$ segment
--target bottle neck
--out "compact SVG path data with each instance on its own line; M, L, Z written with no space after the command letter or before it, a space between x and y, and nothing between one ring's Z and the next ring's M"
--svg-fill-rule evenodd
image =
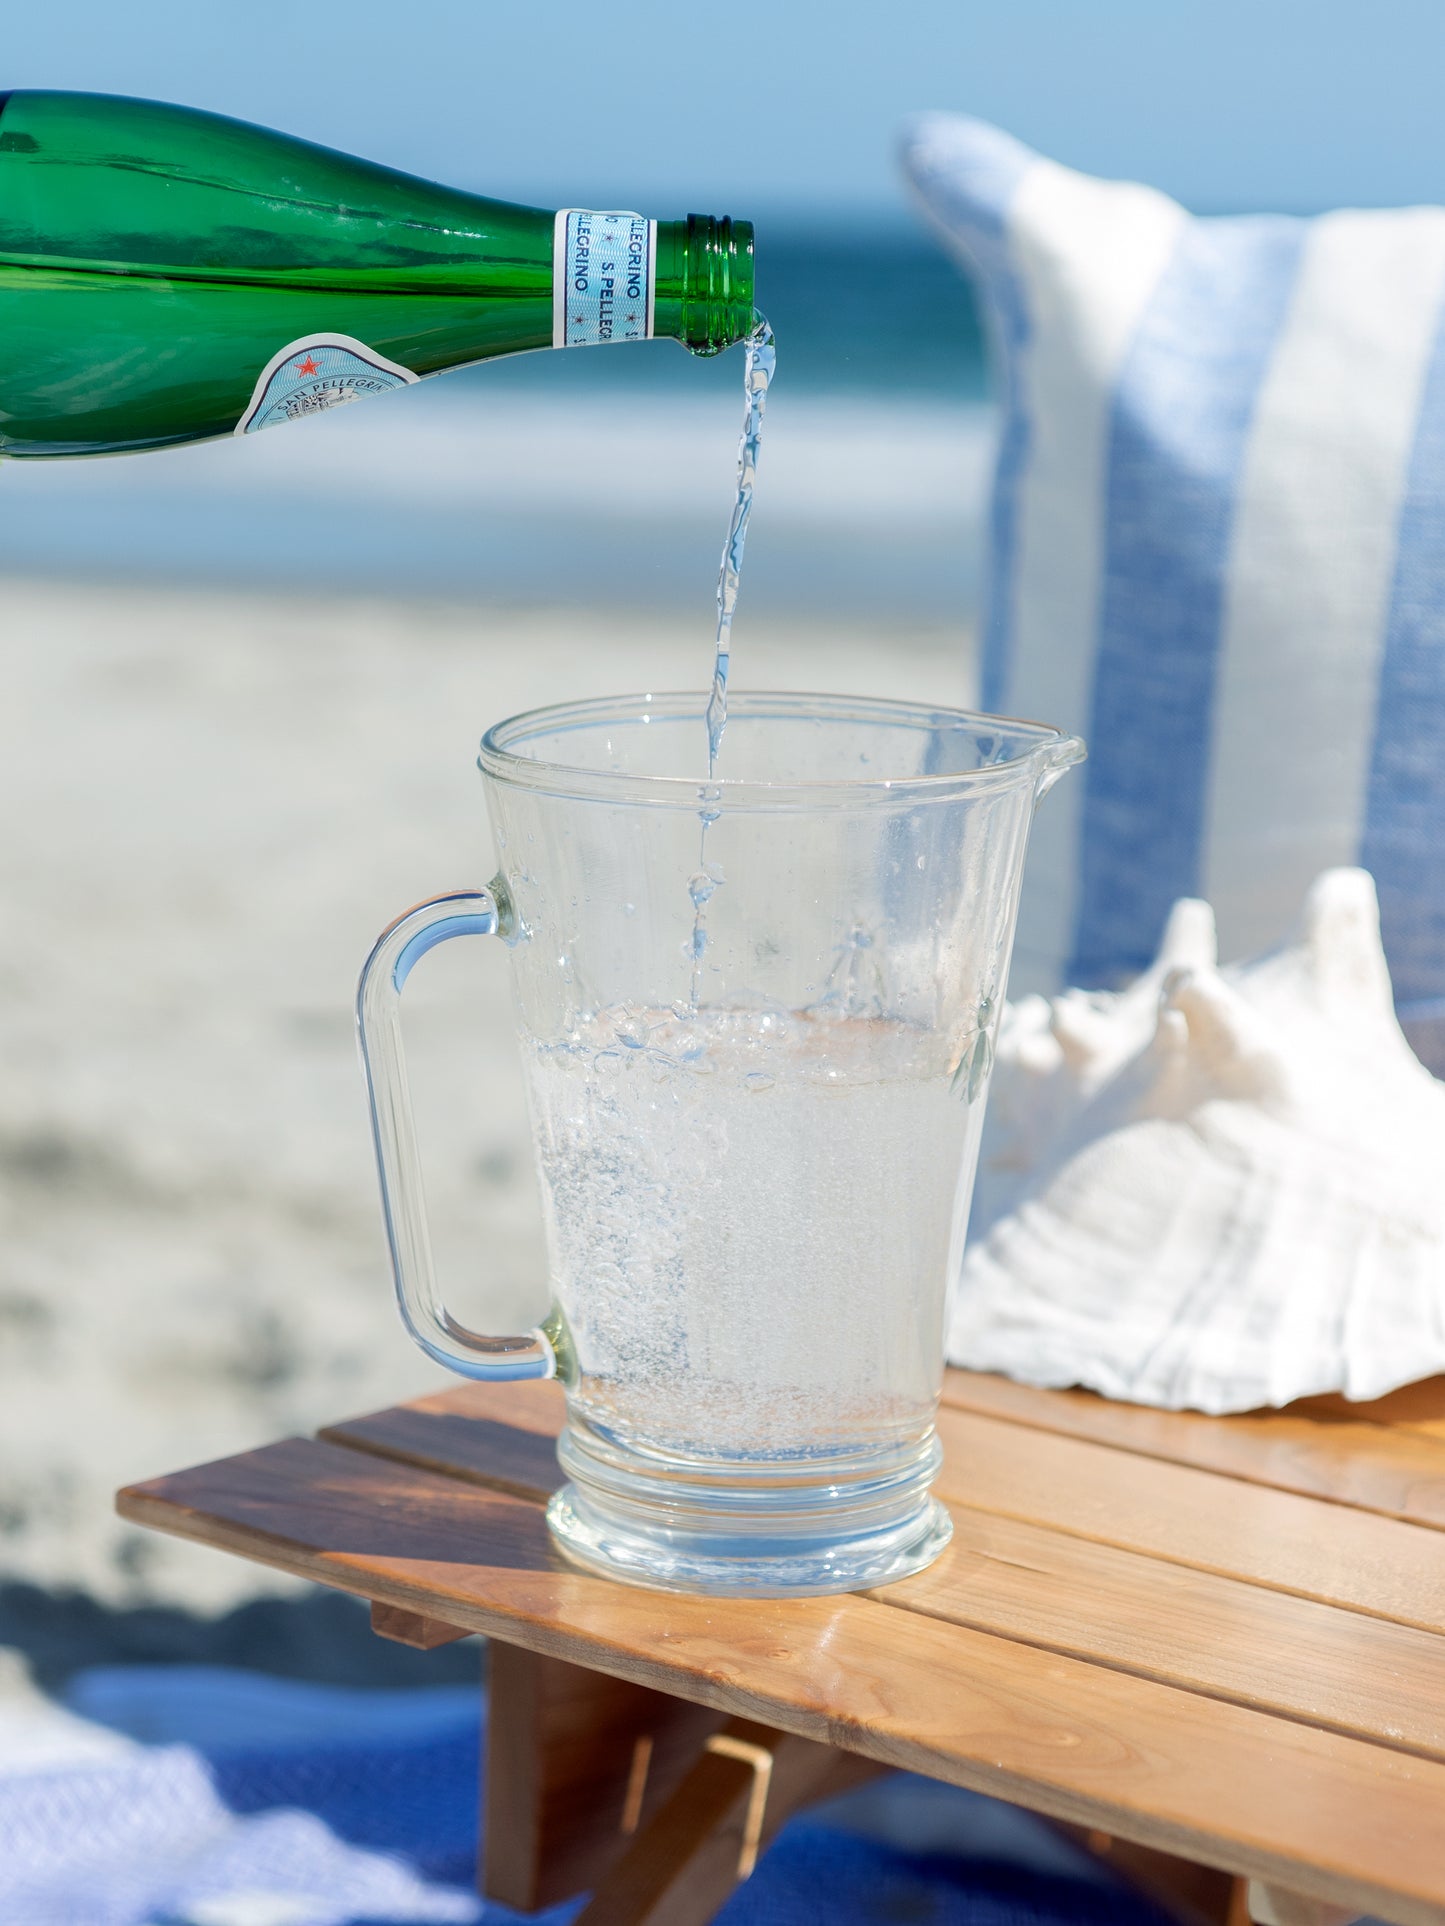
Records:
M676 338L694 353L710 356L747 337L754 327L754 238L752 222L691 214L685 221L659 222L657 229L654 334Z

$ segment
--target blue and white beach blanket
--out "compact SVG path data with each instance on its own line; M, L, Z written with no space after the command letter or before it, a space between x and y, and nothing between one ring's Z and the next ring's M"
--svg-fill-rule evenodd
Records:
M219 1668L136 1666L79 1673L64 1696L67 1710L131 1742L31 1772L0 1769L0 1918L10 1926L348 1926L354 1921L468 1924L484 1917L469 1889L474 1871L480 1702L479 1690L460 1686L386 1693L302 1684Z

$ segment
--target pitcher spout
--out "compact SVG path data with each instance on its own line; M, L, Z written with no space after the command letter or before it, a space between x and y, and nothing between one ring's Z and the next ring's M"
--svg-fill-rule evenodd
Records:
M1042 799L1068 769L1087 759L1087 746L1081 738L1074 736L1062 736L1040 748L1035 783L1035 804Z

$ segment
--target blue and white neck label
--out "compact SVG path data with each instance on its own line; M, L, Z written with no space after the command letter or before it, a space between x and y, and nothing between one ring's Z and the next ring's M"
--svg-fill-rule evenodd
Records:
M632 212L561 209L555 217L553 284L553 347L565 347L652 338L654 330L657 223Z
M239 436L315 414L369 395L419 381L417 373L397 364L356 338L340 334L321 333L294 340L270 359L258 378L249 404L233 431Z

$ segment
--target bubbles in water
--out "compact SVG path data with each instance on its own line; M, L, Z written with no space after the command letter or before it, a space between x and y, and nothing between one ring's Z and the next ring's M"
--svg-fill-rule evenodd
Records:
M719 865L707 864L689 879L688 891L695 908L701 909L711 898L724 879Z
M665 1019L657 1012L638 1007L629 1003L617 1007L610 1019L611 1034L614 1041L622 1046L624 1052L645 1052L656 1047L660 1039L658 1034L665 1028Z
M981 1113L949 1093L953 1038L892 1020L817 1020L781 1006L692 1010L630 1005L581 1014L568 1040L525 1049L555 1288L577 1342L584 1410L624 1438L669 1451L761 1457L810 1437L819 1444L926 1422L933 1406L955 1187L976 1142ZM614 1045L616 1031L647 1023L645 1051Z
M770 1007L751 1012L745 1020L746 1034L762 1044L784 1045L792 1038L797 1026L793 1013L780 1007Z

